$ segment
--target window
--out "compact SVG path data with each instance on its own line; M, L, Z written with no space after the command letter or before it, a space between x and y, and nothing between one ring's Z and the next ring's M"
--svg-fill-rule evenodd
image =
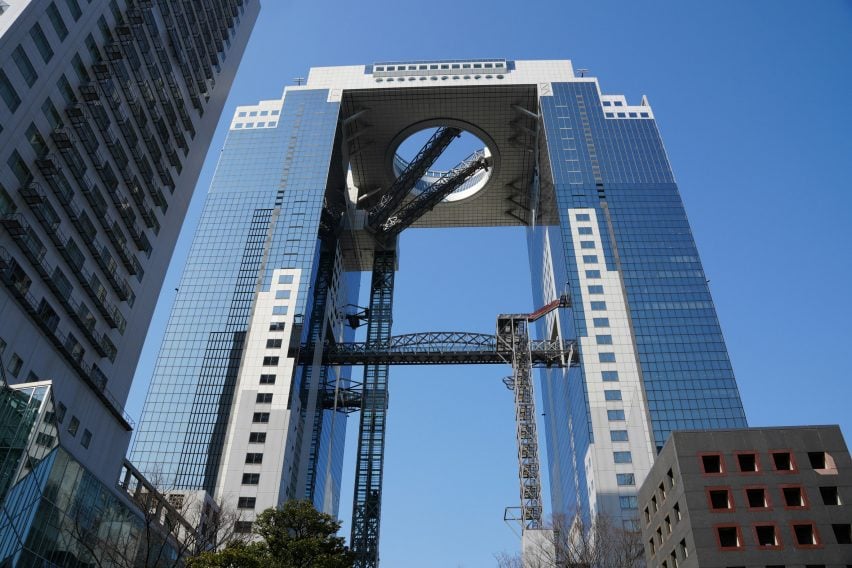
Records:
M745 490L748 507L752 509L761 508L768 508L769 506L768 497L766 489L761 487L762 488L746 488Z
M780 451L778 452L771 452L772 461L776 471L795 471L795 466L792 455L789 451Z
M596 343L599 345L611 345L613 344L613 340L611 335L596 335Z
M15 212L17 208L11 197L6 191L0 183L0 216L4 216ZM5 350L6 342L0 339L0 355Z
M289 299L291 296L291 291L289 290L277 290L275 294L275 298L278 299Z
M769 524L765 525L757 525L754 527L756 540L758 547L765 548L772 548L780 546L780 539L775 525Z
M581 249L592 249L596 248L595 246L595 242L593 241L581 241L580 246L581 244Z
M16 65L28 86L32 87L38 77L36 71L22 46L18 45L11 55Z
M77 1L78 0L65 0L67 6L73 17L76 22L82 16L82 12Z
M17 353L13 353L7 366L7 369L10 374L15 377L18 377L23 365L23 360Z
M721 454L706 454L701 456L702 469L705 474L716 474L723 473L723 463Z
M635 496L619 496L619 503L621 510L638 510L638 498Z
M276 375L272 374L262 374L260 377L259 384L266 385L270 385L275 384L276 380Z
M50 447L54 445L55 440L54 436L49 435L43 432L38 432L35 442L37 444L46 447Z
M273 397L273 393L257 393L256 398L256 403L263 404L271 404Z
M633 473L621 473L617 474L616 473L617 483L618 486L635 486L635 477Z
M605 100L601 102L603 103L603 106L610 106L612 105L611 101Z
M593 318L593 323L594 327L602 328L606 328L610 327L609 318Z
M838 506L842 504L839 493L838 487L832 486L822 486L824 487L819 487L819 489L824 505L831 506Z
M68 30L54 2L51 2L47 9L47 14L56 33L60 40L64 40L68 34Z
M673 507L673 512L675 516L676 521L679 522L682 518L679 503L675 503Z
M248 534L252 532L253 522L251 521L236 521L234 524L234 532L237 534Z
M285 327L285 322L272 322L269 327L269 331L284 331Z
M38 50L45 64L48 63L52 57L54 53L39 23L37 23L30 29L30 35Z
M803 488L799 486L788 486L786 487L782 487L782 493L786 508L805 508L807 505Z
M277 306L273 306L273 312L272 310L273 315L286 315L288 312L288 306L284 305L279 305Z
M590 285L589 284L588 289L589 294L603 294L604 290L602 285Z
M294 277L292 274L283 274L285 275L280 275L278 281L279 284L292 284L294 280L293 281Z
M4 101L10 112L14 112L19 107L21 100L4 71L0 68L0 96Z
M277 366L279 362L279 357L275 356L267 356L263 358L263 365L266 366Z
M253 423L269 423L270 414L269 412L257 412L253 414Z
M576 214L576 220L579 221L590 221L590 215L585 213L578 213L580 214Z
M249 443L265 443L267 434L264 432L250 432L249 439Z
M592 301L591 303L591 307L592 311L604 311L607 309L606 302L604 301Z
M713 511L730 510L734 509L733 503L731 497L730 489L725 488L723 489L707 489L707 496L710 507Z
M758 472L758 467L757 454L753 453L738 453L737 456L738 467L740 472Z
M808 452L809 460L812 468L822 474L837 474L837 468L833 458L828 452Z
M69 434L73 437L75 437L77 432L79 428L80 422L76 416L72 416L72 417L67 430Z
M276 339L268 339L266 343L266 348L281 348L282 344L282 339L278 338Z
M792 525L795 541L797 546L802 546L809 547L818 546L819 542L817 531L815 526L811 523L805 523L799 524L798 523Z
M7 164L12 170L21 185L28 185L32 179L32 175L29 169L17 150L14 150L7 161Z
M81 440L81 444L83 447L88 449L91 442L92 437L92 433L87 429L84 429L83 436L82 434Z
M632 455L630 451L617 451L613 453L614 463L619 464L632 463Z
M720 526L716 528L719 547L723 549L730 549L742 547L742 536L738 526Z
M625 421L626 419L624 410L618 409L616 410L607 410L608 421Z
M248 464L261 464L263 459L263 453L247 453L245 463Z
M593 279L597 279L601 278L601 271L599 270L586 270L585 272L586 278Z
M615 353L609 352L599 353L599 362L604 363L612 363L616 362Z
M618 401L622 400L622 394L620 390L605 390L604 392L605 396L605 400L610 401Z
M615 382L619 381L618 371L602 371L602 380L605 382Z
M240 509L254 509L256 502L256 497L239 497L237 507Z
M34 124L31 123L26 132L26 137L38 157L43 157L48 153L49 149L46 142Z
M688 551L687 545L685 539L682 539L679 544L678 547L680 551L682 558L686 559L689 556Z
M848 524L832 524L832 528L834 533L837 544L852 544L852 525Z
M67 407L61 402L59 402L56 408L56 415L57 423L61 424L64 420L67 411Z
M628 434L627 430L611 430L610 433L611 441L616 442L628 441Z
M580 227L579 226L578 231L580 235L592 235L594 230L590 227Z
M583 255L583 262L586 263L592 264L596 264L598 263L598 259L597 255Z
M244 473L242 476L242 485L258 485L259 481L260 473Z
M73 89L64 74L60 76L57 82L57 85L66 103L66 104L70 105L76 103L76 96L74 93Z

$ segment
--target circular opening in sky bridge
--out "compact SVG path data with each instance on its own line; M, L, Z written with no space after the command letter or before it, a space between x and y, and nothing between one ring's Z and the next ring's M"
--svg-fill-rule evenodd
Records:
M463 166L469 161L484 156L490 158L491 154L487 146L480 138L466 130L462 130L461 135L453 140L446 149L438 158L424 176L417 182L414 192L419 193L442 177ZM393 164L394 172L397 177L439 128L431 127L416 132L407 137L397 148ZM486 186L491 174L491 167L487 170L481 170L475 174L460 187L442 201L444 202L457 202L473 196Z

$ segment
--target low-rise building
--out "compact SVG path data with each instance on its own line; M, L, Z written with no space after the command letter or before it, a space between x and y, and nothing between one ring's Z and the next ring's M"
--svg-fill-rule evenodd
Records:
M639 493L640 518L648 568L852 568L852 463L848 449L838 426L808 426L707 431L674 432L659 454Z

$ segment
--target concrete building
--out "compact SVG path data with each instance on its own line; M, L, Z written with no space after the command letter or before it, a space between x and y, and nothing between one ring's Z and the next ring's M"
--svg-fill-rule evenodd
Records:
M838 426L808 426L710 431L675 432L671 435L639 491L643 540L648 568L848 568L852 562L852 460Z
M571 306L551 312L536 322L538 336L572 348L580 363L543 370L540 375L553 513L589 517L601 511L629 523L638 515L637 488L672 429L744 427L745 417L705 277L651 107L602 90L596 78L575 74L570 61L471 60L400 62L312 69L304 85L287 87L282 97L238 107L213 181L166 332L131 457L143 472L160 470L179 488L204 488L238 504L250 515L291 498L310 498L318 508L336 515L348 411L361 411L352 543L366 567L377 563L389 359L357 359L377 346L403 345L407 353L459 349L469 353L488 343L460 345L471 337L427 335L395 340L390 336L397 234L406 227L526 226L535 304L543 307L569 289ZM529 446L520 470L525 524L539 525L542 513L537 448ZM464 132L479 139L480 147L454 168L435 172L430 164L454 138ZM360 272L372 272L369 310L357 311ZM414 134L430 139L417 156L400 156L399 147ZM368 321L367 346L353 347L351 322ZM534 440L534 419L518 429L519 439ZM363 379L351 376L350 364L365 364Z
M260 7L259 0L7 0L0 3L0 345L0 362L12 387L49 382L59 433L56 451L104 488L115 488L134 426L124 406L160 289L205 156ZM13 543L4 541L3 560L20 555L27 528L6 523L1 538L14 534ZM47 547L33 553L33 562L47 560ZM31 511L21 510L19 519L32 519Z
M151 0L11 0L0 15L0 307L0 354L11 384L47 379L54 382L54 397L79 435L68 450L100 479L115 479L130 439L132 425L123 408L165 273L206 153L260 6L257 0L210 0L203 2L155 2Z

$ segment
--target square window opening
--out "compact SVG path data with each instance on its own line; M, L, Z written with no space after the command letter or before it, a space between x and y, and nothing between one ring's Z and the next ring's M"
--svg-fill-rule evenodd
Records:
M709 454L701 456L703 472L707 474L716 474L723 473L722 459L721 454Z

